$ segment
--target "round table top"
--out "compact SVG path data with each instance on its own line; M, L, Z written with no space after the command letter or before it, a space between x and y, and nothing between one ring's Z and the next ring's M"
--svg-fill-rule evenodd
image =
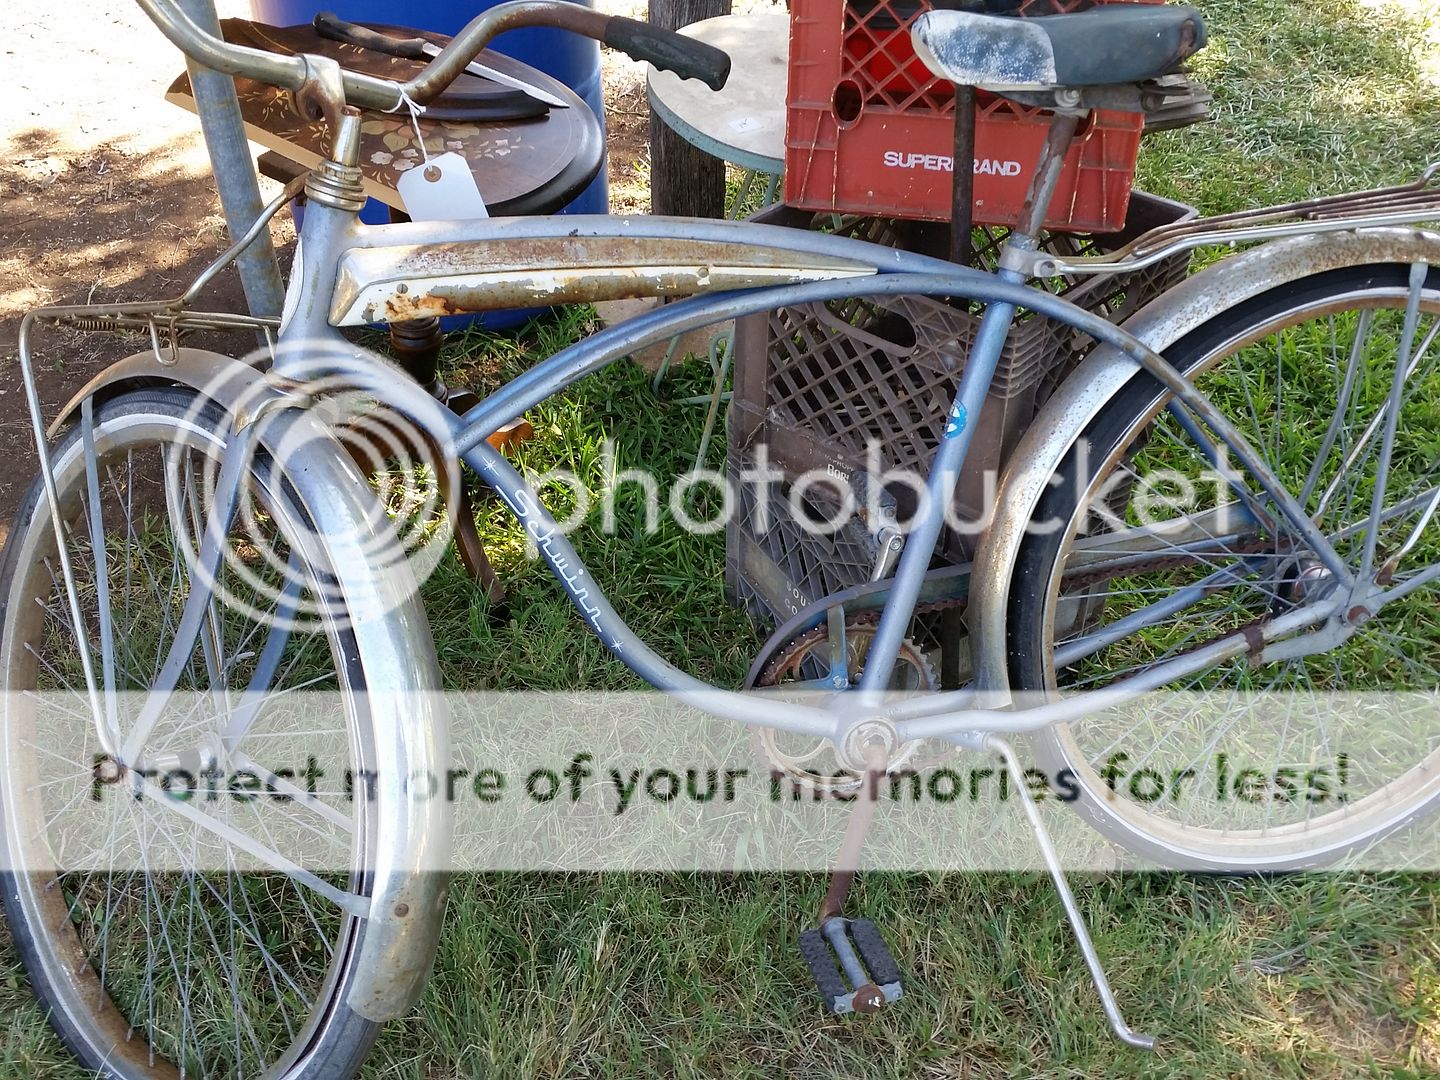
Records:
M667 125L698 148L744 168L778 175L783 169L788 56L788 15L782 12L721 16L685 26L678 31L728 52L733 64L726 86L717 92L697 80L683 80L671 72L648 69L648 87L651 104Z

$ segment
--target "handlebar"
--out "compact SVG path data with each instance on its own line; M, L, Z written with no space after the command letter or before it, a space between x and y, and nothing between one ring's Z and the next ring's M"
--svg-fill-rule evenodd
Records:
M508 0L475 17L416 75L403 83L342 68L338 69L346 103L368 109L395 110L407 99L422 105L439 96L499 33L526 27L548 27L567 30L600 41L633 57L686 78L697 78L717 91L725 84L731 60L725 52L688 37L627 18L610 16L565 0ZM301 54L286 56L223 41L199 28L172 0L136 0L166 38L196 63L225 74L247 77L296 92L322 76L314 59Z
M723 50L670 30L655 27L647 22L616 16L610 18L604 34L599 40L636 60L647 61L658 69L671 71L683 78L697 79L717 91L723 88L729 75L731 59Z

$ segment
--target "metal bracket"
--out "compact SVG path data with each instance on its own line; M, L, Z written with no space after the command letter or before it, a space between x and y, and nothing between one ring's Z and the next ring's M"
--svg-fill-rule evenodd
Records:
M1042 266L1048 264L1049 258L1037 250L1022 248L1015 245L1005 244L1002 249L998 264L1000 269L1022 274L1027 278L1039 277L1042 273Z
M234 421L234 430L237 435L274 413L289 410L305 411L311 409L316 402L310 394L277 385L277 381L267 376L265 382L278 391L277 395L264 397L258 406L251 410L243 408L237 410Z
M155 361L162 366L173 367L178 363L179 356L178 337L178 315L172 315L167 321L167 335L168 349L162 353L159 329L156 317L151 317L148 322L152 351Z
M307 120L324 120L333 134L338 128L346 100L342 67L339 62L330 58L303 53L301 58L305 64L305 76L301 85L292 95L297 110Z
M870 535L875 557L869 580L875 583L888 577L904 549L905 535L898 523L898 510L894 497L865 470L856 468L849 473L848 482L855 505L855 513Z
M887 524L876 532L875 537L879 550L869 578L870 583L880 581L888 577L902 554L904 546L904 534L896 524Z
M1035 91L1008 91L1000 95L1021 104L1047 109L1056 112L1077 114L1096 109L1129 112L1146 112L1141 86L1135 83L1111 87L1088 87L1082 88L1064 87Z

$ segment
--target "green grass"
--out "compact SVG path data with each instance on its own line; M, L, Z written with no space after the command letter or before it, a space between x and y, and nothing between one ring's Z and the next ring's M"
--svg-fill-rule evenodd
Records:
M1212 33L1209 46L1191 62L1194 73L1215 93L1214 122L1152 137L1144 143L1137 183L1144 189L1196 205L1203 213L1212 214L1383 184L1409 182L1440 155L1440 6L1432 0L1324 0L1318 3L1286 3L1281 0L1207 0L1198 4Z
M1132 1021L1163 1036L1165 1048L1155 1057L1124 1049L1110 1040L1052 891L1028 875L868 875L855 896L856 907L881 920L910 977L907 1001L877 1018L841 1020L824 1016L806 986L794 939L819 902L824 881L814 876L527 876L468 879L457 888L436 974L418 1016L384 1033L370 1076L802 1076L806 1077L1247 1076L1401 1075L1391 1065L1426 1071L1412 1034L1436 1009L1437 954L1433 943L1415 932L1436 919L1435 885L1416 879L1298 879L1248 883L1169 876L1128 877L1082 890L1082 901Z
M759 642L749 619L726 603L722 588L723 533L698 538L678 526L665 505L669 489L662 486L658 531L646 531L644 494L638 484L617 485L614 498L615 532L604 533L600 499L606 483L603 443L610 439L615 473L642 466L665 478L692 467L705 409L669 401L709 391L709 369L696 362L675 370L659 399L650 392L650 374L624 362L591 377L569 394L545 403L527 414L539 437L523 445L513 461L531 477L562 467L581 477L592 494L592 511L569 537L622 616L650 643L700 676L733 686L741 679ZM498 619L477 600L457 561L447 561L424 587L446 685L503 689L641 689L645 685L584 629L541 560L527 558L523 533L498 500L483 495L477 500L481 534L509 592L505 617ZM547 355L594 324L587 308L525 327L517 339L471 331L449 345L456 383L486 389L516 375L536 356ZM565 488L551 485L542 490L548 505L562 520L574 506ZM699 520L714 515L713 492L699 487L689 512ZM710 467L723 467L723 439L712 442Z
M865 875L853 906L881 922L909 979L907 1001L875 1018L840 1020L823 1015L799 960L795 936L812 918L826 884L821 875L525 875L466 877L455 882L434 976L417 1011L387 1027L364 1075L380 1078L732 1076L989 1078L1019 1076L1305 1077L1440 1075L1440 883L1425 875L1305 875L1257 881L1166 875L1094 877L1079 895L1130 1021L1163 1040L1152 1057L1113 1042L1048 882L1032 874ZM1203 4L1213 42L1194 67L1216 93L1216 122L1147 140L1139 185L1213 213L1412 177L1440 152L1440 3L1214 0ZM492 688L634 688L637 680L590 637L496 502L477 503L483 536L510 593L506 615L489 610L449 559L425 586L431 621L447 685ZM757 648L757 631L723 600L723 537L694 538L663 517L658 535L643 535L634 491L618 504L619 536L603 537L593 517L572 538L625 617L656 647L700 676L735 684ZM618 468L643 463L663 474L689 468L704 410L653 398L645 374L622 364L530 414L539 435L518 457L528 471L567 466L600 489L602 439L618 439ZM77 1077L30 997L8 937L0 943L0 1077ZM449 346L454 382L488 389L589 328L583 309L506 336L466 333ZM707 372L692 364L675 373L674 398L706 390Z

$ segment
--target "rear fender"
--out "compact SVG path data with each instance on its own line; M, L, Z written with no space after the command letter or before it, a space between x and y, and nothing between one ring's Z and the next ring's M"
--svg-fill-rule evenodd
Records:
M1072 446L1109 400L1140 370L1139 364L1112 345L1100 345L1076 368L1040 411L1011 455L997 498L994 521L979 545L972 577L971 624L978 688L1008 694L1010 684L1006 651L1006 616L1016 559L1041 496ZM1160 355L1197 327L1234 306L1274 288L1324 271L1370 264L1440 264L1440 233L1415 228L1379 228L1303 236L1269 243L1218 262L1157 298L1124 324L1124 329Z

